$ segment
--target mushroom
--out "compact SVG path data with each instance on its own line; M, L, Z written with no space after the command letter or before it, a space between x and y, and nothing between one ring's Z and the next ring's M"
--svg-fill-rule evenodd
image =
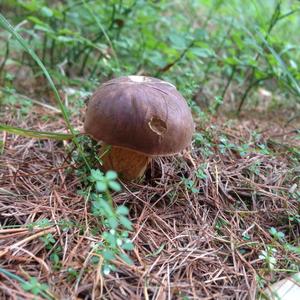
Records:
M88 104L84 126L85 132L95 140L104 142L102 149L107 149L106 145L111 145L108 151L102 150L101 157L104 170L114 169L123 179L132 180L139 178L143 175L151 159L156 156L167 156L176 154L188 146L191 142L194 126L191 112L185 100L173 84L155 78L143 76L126 76L113 79L101 85L99 89L93 94Z

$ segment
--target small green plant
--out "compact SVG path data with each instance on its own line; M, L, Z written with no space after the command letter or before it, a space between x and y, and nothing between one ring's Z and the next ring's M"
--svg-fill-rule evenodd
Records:
M215 229L219 235L223 235L222 231L223 227L226 227L224 226L229 225L228 221L220 217L218 218L217 218L216 222L214 228L215 226Z
M258 285L260 288L264 288L267 282L264 278L257 274L256 276L256 280Z
M194 135L194 141L195 145L200 151L202 155L206 158L207 158L212 155L213 155L212 144L208 137L207 137L205 133L196 132Z
M242 234L243 240L248 241L252 240L251 239L250 234L249 236L248 232L245 232Z
M200 165L196 171L196 177L203 180L207 178L207 175L205 171L207 167L207 165L208 164L204 163Z
M54 248L52 253L51 253L50 257L49 257L53 267L53 269L57 271L60 270L60 269L62 265L61 261L62 251L62 247L60 246L58 246Z
M25 291L30 292L34 295L38 295L44 292L47 292L49 288L48 287L46 284L40 283L39 282L36 277L30 277L29 281L21 284L22 287Z
M273 227L272 226L269 230L269 233L277 240L281 242L283 242L285 239L285 234L283 232L279 231L277 231L277 229Z
M117 173L116 172L111 170L106 172L106 174L104 174L99 170L91 170L91 174L90 179L89 177L90 182L95 183L95 187L97 192L102 193L102 192L106 192L110 189L116 192L117 192L121 191L121 187L119 183L116 181L117 177Z
M131 265L134 263L131 259L124 251L128 251L133 250L134 246L128 236L128 231L117 232L115 229L111 229L102 233L103 242L99 242L93 249L94 255L92 258L92 262L96 264L101 263L103 274L108 275L112 271L116 271L116 267L114 265L113 261L119 258L127 264Z
M44 218L42 219L41 219L35 222L33 222L29 224L27 224L27 228L30 230L32 230L36 228L46 228L52 226L53 224L49 219L45 218Z
M266 155L270 155L271 154L270 150L269 150L267 145L265 144L259 144L257 145L259 150L258 151L262 154Z
M25 291L30 292L35 295L39 295L40 296L44 299L51 300L56 298L51 294L47 285L38 282L37 278L33 277L30 277L28 282L21 277L5 269L1 268L0 269L0 274L3 274L12 279L20 283L21 286Z
M78 279L79 272L73 268L69 267L67 270L67 280L70 282L74 281L74 279L75 281L77 277Z
M272 226L269 230L269 232L275 240L279 242L285 250L289 251L293 253L300 254L300 248L299 246L295 246L291 244L287 241L284 233L280 231L277 231L277 229L273 227Z
M242 157L246 156L249 153L250 149L250 145L246 143L238 146L237 145L237 150L241 156Z
M31 102L29 98L24 99L20 99L20 95L16 94L15 90L6 88L4 91L5 92L1 98L1 94L0 96L0 107L5 105L9 105L11 107L17 107L16 111L21 114L21 116L25 117L30 111L33 105L32 100Z
M194 194L199 192L199 190L195 187L196 183L195 181L187 178L182 178L183 183L187 190Z
M209 111L212 115L216 114L219 108L223 103L223 98L220 96L216 96L213 102L212 103L209 107Z
M90 194L90 198L92 202L92 212L94 216L99 217L104 228L102 235L101 234L103 241L97 243L93 249L94 255L92 259L92 263L101 263L103 273L107 275L109 272L117 270L112 262L118 258L119 258L129 265L133 263L130 257L124 252L127 251L133 250L134 246L132 242L129 238L129 233L132 229L132 224L128 217L129 211L127 207L123 205L114 207L110 190L117 192L121 191L121 187L117 180L117 173L113 171L107 171L105 174L98 170L91 169L91 174L88 178L90 184L89 189L93 191Z
M68 150L73 160L74 160L78 167L75 171L76 176L79 178L85 187L90 184L89 177L91 170L89 166L93 166L102 165L98 155L99 150L95 141L85 135L80 135L77 139L80 144L81 144L82 148L82 152L72 145ZM85 191L78 190L78 193L84 195ZM69 169L70 172L73 172L73 169Z
M40 237L41 241L43 241L45 246L49 251L56 242L55 238L54 237L51 233L49 233L47 234L46 235L41 237L41 239Z
M80 224L76 224L75 222L70 220L62 219L62 220L57 221L58 225L63 232L66 232L75 227L78 228L80 228L81 225Z
M219 149L222 154L224 154L229 150L236 149L236 145L235 145L229 141L227 137L225 136L221 136L220 139Z
M289 215L289 219L288 217L289 221L290 221L296 224L300 224L300 215L298 214L294 214L296 215Z
M49 258L51 262L54 269L55 270L59 270L61 267L61 259L62 247L59 245L55 245L57 241L51 233L49 233L39 238L44 242L45 248L49 251L51 251L50 257Z
M265 263L268 269L271 271L274 269L277 263L277 260L275 256L277 252L277 251L273 246L267 245L265 250L262 250L260 256L259 254L259 258L263 260Z
M248 168L251 173L257 175L259 175L261 170L260 171L261 161L258 160L254 162L248 167L250 168Z

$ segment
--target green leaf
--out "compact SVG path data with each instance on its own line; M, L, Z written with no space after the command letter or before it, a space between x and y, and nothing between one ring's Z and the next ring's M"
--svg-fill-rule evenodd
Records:
M42 16L49 18L53 16L53 11L49 8L45 6L43 8L42 6L40 13L41 11Z
M31 283L27 282L23 284L22 283L22 288L26 291L30 291L32 287Z
M130 251L134 249L134 244L130 241L128 241L124 243L121 247L122 249Z
M176 33L172 33L171 35L170 33L169 39L174 47L174 48L178 49L182 49L186 48L186 41L184 37Z
M113 251L107 249L103 249L101 253L102 253L104 259L109 261L115 259L115 255Z
M41 289L39 288L41 287L36 286L38 287L33 287L31 290L32 294L37 295L38 295Z
M37 24L40 25L44 26L48 26L49 25L38 18L34 16L30 16L26 18L28 19L26 20L28 20L37 25Z
M148 54L150 55L146 57L150 60L151 64L152 63L157 66L162 68L163 67L167 64L167 62L161 53L157 51L154 51Z
M40 228L45 228L51 226L52 224L50 220L46 218L44 218L40 220L33 223L31 224L34 226L36 226Z
M102 192L108 191L107 190L108 188L106 183L102 181L97 181L96 184L96 190L101 193Z
M76 41L76 40L78 40L73 37L60 35L61 36L57 36L56 39L58 41L62 43L68 43Z
M132 260L128 255L124 253L120 253L119 256L123 261L129 265L133 265L133 261Z
M101 204L97 201L93 201L92 204L92 214L95 216L103 216L104 214L104 212L103 212Z
M107 180L113 180L117 179L118 176L116 172L112 170L110 170L106 172L105 176Z
M103 274L105 275L109 275L109 274L111 270L109 265L104 265L103 270Z
M105 240L109 243L111 247L115 248L117 245L116 236L108 232L104 232L102 235Z
M103 173L98 169L94 170L96 169L92 169L91 172L91 176L90 178L94 181L99 181L103 180Z
M113 209L109 203L107 201L102 198L101 198L97 201L99 201L100 205L103 210L104 213L107 218L114 215L114 213Z
M188 50L196 56L202 58L207 58L212 56L213 55L212 51L208 50L210 49L203 48L193 47Z
M238 58L236 57L228 57L224 59L223 62L223 63L234 66L240 64L240 62Z
M113 191L118 192L122 190L120 189L122 189L120 184L118 182L114 181L110 181L109 180L108 185Z
M36 11L42 7L40 5L42 4L41 1L19 1L20 5L27 9L28 10L33 12Z
M126 229L131 230L133 229L132 224L132 223L128 218L121 215L120 217L119 215L119 220L120 222Z
M126 232L125 230L121 232L121 237L124 238L128 238L129 234L127 230Z
M118 206L116 209L116 213L120 215L128 215L129 211L129 210L126 206L122 205Z
M91 263L96 265L97 264L98 264L100 260L98 256L92 256L91 259Z
M111 270L111 271L116 272L117 270L116 266L112 265L109 265L109 266Z
M58 264L60 260L60 259L57 253L53 253L50 255L50 259L54 264Z
M54 34L54 32L48 25L44 26L40 25L36 25L35 24L34 29L37 30L45 32Z
M115 229L117 228L119 224L117 219L115 218L117 217L112 216L108 218L107 221L110 227L110 228Z
M198 40L202 40L204 39L206 35L206 31L202 29L199 28L195 30L194 33L194 38Z

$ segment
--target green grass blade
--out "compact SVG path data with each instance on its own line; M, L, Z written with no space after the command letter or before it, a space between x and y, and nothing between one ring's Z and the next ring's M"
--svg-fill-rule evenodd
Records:
M59 106L66 124L69 130L73 137L73 141L84 160L88 168L91 169L86 159L83 151L75 136L75 131L70 122L69 118L69 114L61 99L57 89L49 73L46 68L42 62L36 54L29 46L27 42L23 38L7 20L0 12L0 27L2 27L10 33L31 56L41 69L48 81L50 86L54 93L57 102Z
M16 127L8 125L2 124L0 124L0 131L5 131L9 133L27 137L42 139L64 140L70 140L74 138L75 137L71 134L60 133L50 132L41 131L29 130Z
M14 274L2 268L0 268L0 273L1 273L12 279L16 280L21 283L26 283L26 281L22 278L17 275Z
M52 79L49 73L46 68L42 62L36 54L29 46L28 44L23 38L14 28L0 12L0 26L2 27L10 33L22 46L30 55L38 65L40 67L48 81L50 86L54 93L57 102L63 115L65 121L70 132L74 135L74 130L69 120L69 115L67 110L63 103Z

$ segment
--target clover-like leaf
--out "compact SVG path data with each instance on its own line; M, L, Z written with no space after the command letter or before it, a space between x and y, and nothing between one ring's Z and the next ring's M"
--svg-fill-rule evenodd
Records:
M106 260L111 260L115 259L115 255L114 252L108 249L104 249L102 252L103 258Z
M119 256L123 261L129 265L133 265L133 261L132 260L128 255L124 253L120 253Z
M116 172L112 170L110 170L106 172L105 176L107 180L113 180L117 179L118 176Z
M114 181L109 181L108 184L109 187L113 190L117 192L121 191L121 186L118 182Z
M129 210L126 206L122 205L118 206L116 209L116 213L119 215L128 215L129 211Z
M119 220L120 222L126 229L131 230L132 230L133 226L132 228L132 222L126 217L121 215L120 217L119 215Z
M107 191L107 183L103 181L97 181L96 184L96 190L99 192L103 192Z
M133 243L129 240L126 240L128 241L124 241L126 242L122 244L121 248L125 250L129 250L129 251L134 249L134 247Z

